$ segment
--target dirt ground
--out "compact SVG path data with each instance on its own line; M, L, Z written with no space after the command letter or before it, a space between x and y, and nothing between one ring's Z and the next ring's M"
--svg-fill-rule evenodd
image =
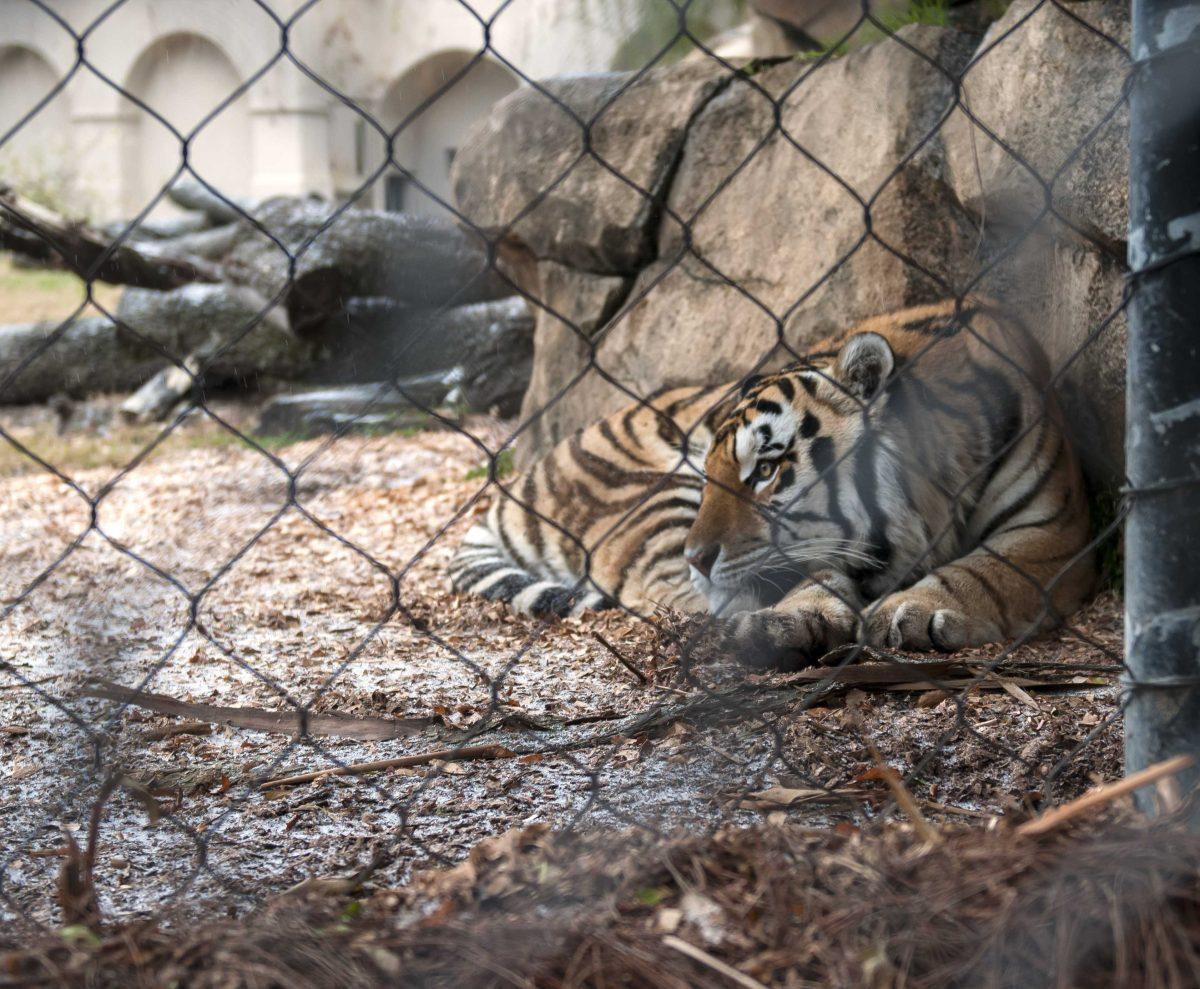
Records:
M909 790L931 820L984 824L999 814L1014 821L1122 772L1115 675L1122 635L1118 604L1102 596L1066 629L1013 651L1000 678L986 673L999 647L971 653L970 690L961 675L821 690L792 674L751 676L738 666L688 663L674 642L677 619L609 613L546 625L449 592L442 571L463 528L489 498L482 451L471 438L449 430L248 447L201 413L126 471L118 466L143 440L109 421L111 403L96 403L60 430L47 413L25 410L0 415L0 426L60 465L65 478L15 463L0 478L0 923L59 920L55 890L69 832L84 841L97 790L118 769L120 782L100 813L95 880L104 916L126 919L178 908L194 915L239 912L307 879L349 876L370 865L367 888L397 888L421 867L458 862L483 838L539 824L566 831L703 832L723 825L787 821L811 827L864 827L895 812L880 762L909 775ZM92 676L196 703L416 720L410 735L378 741L259 732L162 716L83 693ZM285 775L485 743L501 757L441 761L290 786L261 784ZM504 436L499 423L477 419L466 428L493 448ZM244 407L217 404L215 411L233 425L249 421Z

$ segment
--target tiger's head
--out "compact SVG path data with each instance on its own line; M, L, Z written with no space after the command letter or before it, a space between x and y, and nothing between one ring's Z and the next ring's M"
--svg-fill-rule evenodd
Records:
M819 569L849 572L881 568L881 516L890 500L882 489L896 486L887 475L888 458L875 457L868 448L878 441L876 425L888 396L882 396L896 367L896 358L886 338L871 332L851 335L837 352L813 356L778 373L747 379L734 406L718 427L706 460L706 479L699 511L684 546L692 580L717 614L773 605L808 573Z

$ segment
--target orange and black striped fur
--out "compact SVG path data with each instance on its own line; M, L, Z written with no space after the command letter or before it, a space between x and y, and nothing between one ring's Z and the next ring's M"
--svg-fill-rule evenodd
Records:
M498 496L485 522L471 529L451 567L455 588L511 603L520 612L563 615L617 603L643 613L662 605L723 615L747 660L814 659L838 645L858 640L898 647L949 650L1010 638L1055 623L1080 605L1093 581L1088 510L1078 463L1064 436L1043 354L1022 326L989 302L926 306L867 320L788 368L721 388L679 388L612 415L563 442Z

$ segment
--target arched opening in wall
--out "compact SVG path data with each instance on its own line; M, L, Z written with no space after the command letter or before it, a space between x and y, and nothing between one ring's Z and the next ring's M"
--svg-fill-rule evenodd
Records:
M490 110L492 105L517 87L518 80L500 64L484 59L476 62L398 133L394 144L396 161L433 194L452 204L450 169L456 153L470 127ZM472 59L473 52L450 51L431 55L406 72L390 86L381 104L380 121L389 131L402 123L430 97L452 81ZM444 208L394 167L384 176L382 198L385 209L430 214L444 213Z
M175 34L156 41L136 60L124 87L186 136L237 88L242 79L231 61L217 45L195 34ZM251 148L249 100L244 94L206 123L189 145L188 161L195 173L230 198L249 194L252 176L249 165ZM130 127L124 153L124 187L122 201L125 212L131 215L141 210L177 174L182 158L180 141L159 121L132 103L127 104L134 126ZM172 207L164 202L155 211L169 212Z
M76 177L76 162L70 146L70 115L65 92L60 92L28 120L0 146L0 180L25 194L56 208L71 207ZM0 137L4 136L44 99L59 82L58 74L43 56L24 46L0 46Z

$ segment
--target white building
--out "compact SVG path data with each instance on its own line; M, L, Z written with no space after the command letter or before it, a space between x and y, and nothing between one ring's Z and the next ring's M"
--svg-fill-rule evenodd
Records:
M142 210L179 170L184 138L189 163L205 180L231 196L315 193L334 199L360 194L363 205L421 210L440 209L386 161L386 133L404 124L394 140L394 158L432 192L448 198L448 167L466 127L526 77L607 70L631 60L631 46L651 52L674 33L674 12L663 0L469 0L412 0L268 0L278 22L253 0L129 0L105 15L113 0L47 0L51 15L29 0L0 0L0 180L33 189L97 220L129 217ZM702 29L727 28L736 18L737 0L714 0L706 5ZM285 22L290 56L280 52ZM71 31L82 37L82 64ZM34 109L36 113L14 132L12 128Z

